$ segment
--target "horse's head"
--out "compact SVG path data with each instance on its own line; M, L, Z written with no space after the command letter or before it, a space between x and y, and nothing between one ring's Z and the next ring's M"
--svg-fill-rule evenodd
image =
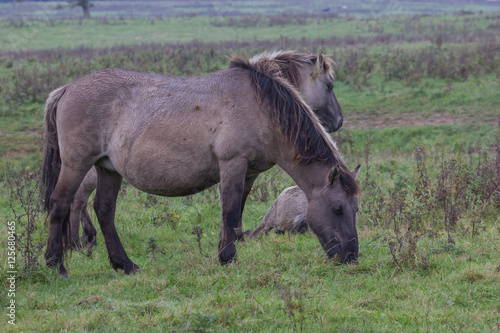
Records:
M345 263L358 260L358 240L356 228L358 205L357 199L354 192L358 190L355 178L359 170L360 166L351 171L345 170L336 164L331 170L325 182L325 186L320 189L313 192L308 204L307 217L307 221L311 229L317 236L323 248L326 252L329 258L333 258L338 255L341 262Z
M313 64L302 67L300 85L298 89L301 93L304 100L316 114L326 130L331 133L340 129L343 122L343 118L340 106L336 98L333 88L332 72L331 67L334 64L332 60L324 57L321 52L318 56L313 58Z

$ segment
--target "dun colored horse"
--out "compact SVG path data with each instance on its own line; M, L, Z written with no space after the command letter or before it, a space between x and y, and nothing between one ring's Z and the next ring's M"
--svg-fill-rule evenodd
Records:
M305 193L308 201L307 221L329 257L339 254L342 262L358 259L358 245L355 223L358 187L356 180L344 164L340 155L321 123L322 114L338 113L332 129L341 127L342 119L331 81L331 60L322 55L300 54L292 52L262 53L251 59L233 57L228 68L200 77L175 77L117 69L107 69L85 76L53 91L46 102L43 178L45 190L44 197L50 220L46 259L49 265L58 267L61 275L68 276L63 261L63 235L69 232L69 213L72 200L87 172L95 165L98 179L94 207L103 235L112 267L130 274L140 269L128 257L120 241L114 222L117 195L124 177L133 186L148 193L165 196L183 196L199 192L219 182L222 216L218 254L221 264L235 260L237 231L241 229L241 217L246 198L256 177L276 164L285 170Z
M97 186L97 175L95 169L91 168L79 188L71 205L70 224L71 233L68 241L63 237L64 246L73 249L77 249L81 247L89 247L89 252L96 243L96 230L90 218L87 208L88 199ZM287 55L284 53L280 55L264 55L258 60L271 63L268 65L276 66L290 83L303 95L310 85L306 84L300 84L302 81L294 75L294 71L289 68L294 64L286 59ZM318 117L327 132L332 132L338 130L342 124L342 115L340 106L334 98L331 106L326 108L321 106L312 109ZM80 222L83 228L82 239L80 242L79 233ZM248 185L247 191L250 191L252 183ZM327 87L333 91L333 88Z

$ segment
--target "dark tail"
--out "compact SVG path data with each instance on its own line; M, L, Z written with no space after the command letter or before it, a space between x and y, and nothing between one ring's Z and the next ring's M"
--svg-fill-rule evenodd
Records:
M42 175L44 208L49 213L51 208L50 202L50 198L59 178L61 163L60 152L58 142L57 127L56 122L57 106L59 101L66 91L66 87L64 86L51 92L46 102L45 109L45 119L44 117L45 126L43 156L43 170ZM69 211L63 222L62 229L63 243L63 247L65 251L71 247L69 245L70 235Z
M46 102L45 109L45 119L44 117L45 126L43 156L43 172L42 176L43 188L43 195L44 207L46 211L50 212L50 197L56 185L60 173L61 161L58 143L58 139L56 121L57 105L60 99L64 94L66 90L65 86L64 86L53 91L49 96Z

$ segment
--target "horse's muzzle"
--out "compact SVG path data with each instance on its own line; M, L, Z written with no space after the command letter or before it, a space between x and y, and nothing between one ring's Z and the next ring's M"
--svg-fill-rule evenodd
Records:
M358 243L356 238L352 238L351 240L337 243L330 248L327 252L327 254L330 259L334 259L339 260L343 263L356 263L358 258L359 249L358 248Z
M343 122L343 118L341 118L333 128L331 132L334 132L340 130L341 126L342 128Z
M344 257L342 261L344 263L357 263L358 255L356 252L347 252Z

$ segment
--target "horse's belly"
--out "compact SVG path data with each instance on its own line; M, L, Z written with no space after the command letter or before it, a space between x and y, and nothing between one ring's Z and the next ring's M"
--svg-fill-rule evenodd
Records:
M193 160L189 162L173 158L169 159L145 159L137 161L130 161L121 173L130 184L142 191L157 195L166 196L184 196L200 192L210 187L219 182L219 175L217 163L210 163L210 160Z

